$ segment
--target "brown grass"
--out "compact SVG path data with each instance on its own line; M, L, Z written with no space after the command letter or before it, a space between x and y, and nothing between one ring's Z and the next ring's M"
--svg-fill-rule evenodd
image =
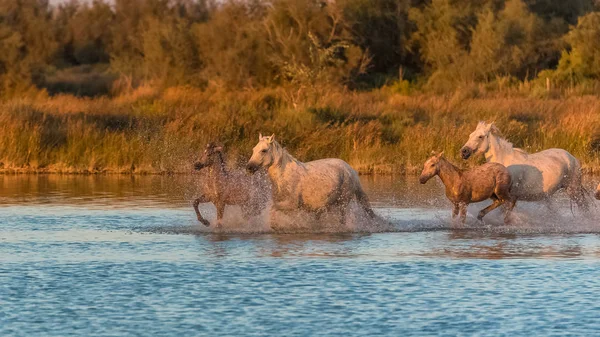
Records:
M338 157L346 160L362 174L416 173L432 150L444 150L448 157L464 165L476 165L476 161L462 162L457 158L458 151L479 120L495 121L508 139L517 146L533 152L552 147L564 148L579 158L587 172L600 172L600 99L592 95L566 98L535 98L518 95L474 95L460 91L452 95L442 96L417 94L412 96L400 95L387 88L366 92L354 92L331 88L321 88L317 91L280 88L231 92L217 86L211 86L205 90L183 87L160 90L151 86L143 86L113 98L80 98L69 95L51 97L40 95L0 102L0 167L5 172L118 173L167 173L189 172L194 158L208 141L223 142L231 156L241 162L248 158L259 133L272 134L298 158L305 161L328 157Z

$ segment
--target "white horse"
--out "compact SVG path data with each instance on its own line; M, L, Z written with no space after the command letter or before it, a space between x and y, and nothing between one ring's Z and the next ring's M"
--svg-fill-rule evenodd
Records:
M582 177L580 162L566 150L554 148L531 154L521 149L514 148L512 144L501 137L499 129L492 123L480 122L475 131L470 134L468 142L461 148L461 157L466 160L473 154L483 154L488 162L494 162L502 164L509 170L512 180L511 194L518 200L532 201L545 200L549 202L549 198L557 191L564 188L571 199L576 202L578 206L584 210L588 210L588 204L581 181Z
M352 199L356 199L359 204L370 217L374 217L374 213L371 208L367 197L362 188L356 171L345 162L339 159L324 159L303 163L293 157L275 140L274 135L267 137L259 136L259 141L253 150L253 154L247 164L247 170L251 173L256 172L259 168L264 167L268 169L268 174L273 185L272 192L272 198L273 202L272 211L292 212L300 209L314 213L320 216L323 212L337 208L341 213L343 222L345 216L345 212Z

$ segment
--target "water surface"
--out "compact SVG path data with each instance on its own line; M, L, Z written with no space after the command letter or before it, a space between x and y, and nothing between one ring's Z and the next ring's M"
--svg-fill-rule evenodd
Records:
M194 176L164 177L27 175L23 176L0 176L0 336L109 336L252 335L269 336L476 335L506 336L595 335L600 331L600 305L595 298L600 289L600 223L596 208L589 215L571 214L569 202L559 195L551 212L546 206L527 202L519 205L514 226L504 226L496 213L482 225L470 218L466 229L454 229L448 221L450 208L437 181L421 186L412 178L362 178L378 214L391 223L392 231L380 233L253 234L207 229L197 224L190 202L196 192ZM205 206L210 218L214 219L214 208ZM482 205L474 205L469 210L474 214Z

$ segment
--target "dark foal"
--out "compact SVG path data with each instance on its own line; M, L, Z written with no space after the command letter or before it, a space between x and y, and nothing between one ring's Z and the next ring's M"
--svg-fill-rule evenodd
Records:
M206 226L210 226L210 222L203 218L198 208L199 203L213 203L217 211L217 227L221 226L226 205L237 205L241 207L243 216L246 220L252 216L258 215L266 206L268 200L264 196L269 194L269 188L265 181L262 177L254 177L246 175L242 170L228 170L223 157L223 148L212 143L207 145L200 160L194 164L195 170L203 170L207 171L207 175L203 182L202 195L194 200L193 206L199 221Z

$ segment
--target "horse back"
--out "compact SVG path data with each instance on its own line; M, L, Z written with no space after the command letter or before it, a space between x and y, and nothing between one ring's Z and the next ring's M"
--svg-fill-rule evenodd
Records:
M504 165L497 163L486 163L464 172L463 175L463 184L467 185L474 202L475 201L481 201L486 199L498 189L509 191L511 184L511 177L509 172Z
M315 208L334 203L338 200L344 200L353 195L356 189L360 184L357 173L344 160L329 158L331 159L323 159L305 163L305 171L300 181L302 197L304 202Z
M543 170L548 170L550 169L555 170L568 171L581 168L579 162L574 156L564 149L553 148L527 155L527 160L520 164L526 164L536 166Z

